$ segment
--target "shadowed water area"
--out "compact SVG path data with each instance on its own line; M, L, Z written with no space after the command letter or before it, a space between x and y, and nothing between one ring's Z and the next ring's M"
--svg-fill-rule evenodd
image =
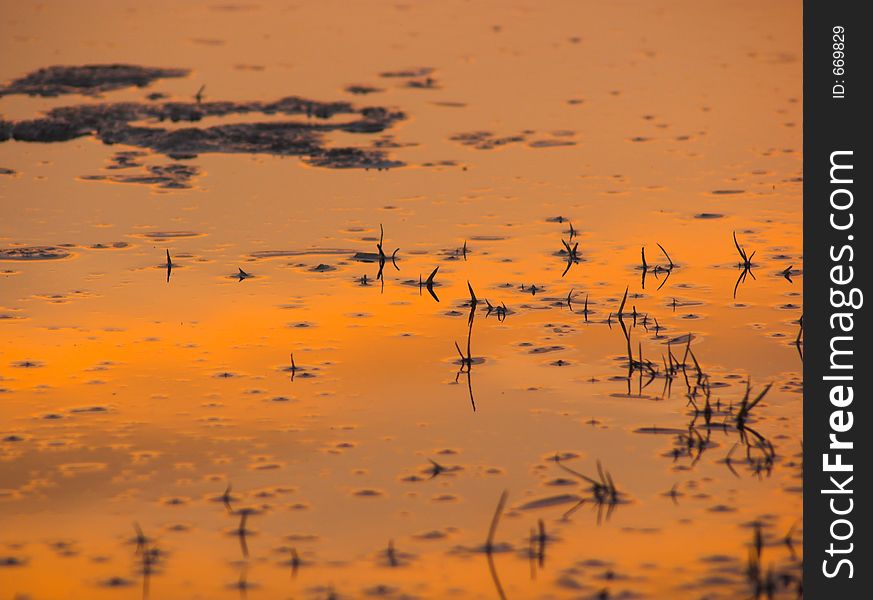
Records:
M428 598L719 599L801 597L802 498L801 11L797 2L389 3L4 3L0 27L0 273L0 596L14 598Z

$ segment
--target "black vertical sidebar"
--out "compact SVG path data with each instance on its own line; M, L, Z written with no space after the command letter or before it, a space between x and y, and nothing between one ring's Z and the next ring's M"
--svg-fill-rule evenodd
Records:
M828 2L823 0L805 0L803 41L804 209L804 312L803 316L804 394L804 596L813 600L873 598L873 567L869 511L873 453L869 382L869 319L865 313L863 293L869 289L871 224L866 205L870 200L869 137L870 121L866 114L873 108L869 91L871 22L862 15L861 1Z

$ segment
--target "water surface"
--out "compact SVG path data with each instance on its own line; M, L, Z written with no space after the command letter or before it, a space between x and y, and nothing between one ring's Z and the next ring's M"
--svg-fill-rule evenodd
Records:
M739 598L767 594L797 598L801 525L801 359L796 343L801 313L801 5L792 2L368 3L3 3L0 80L9 83L47 66L115 63L189 71L136 86L48 96L13 94L0 97L0 118L11 123L42 118L53 109L125 102L148 108L174 103L205 113L196 121L142 117L127 126L176 130L271 123L317 133L315 146L212 147L175 152L105 126L64 142L0 142L0 590L9 598L351 598ZM349 103L349 110L327 115L260 110L291 95L316 104ZM490 551L484 544L502 491L509 493ZM773 385L738 428L748 380L751 400ZM616 487L614 498L567 469ZM753 264L744 278L733 233ZM466 356L471 310L468 281L476 296L468 363ZM370 106L397 115L375 127ZM432 292L421 285L438 265ZM648 265L643 288L641 247ZM386 256L380 275L379 238Z

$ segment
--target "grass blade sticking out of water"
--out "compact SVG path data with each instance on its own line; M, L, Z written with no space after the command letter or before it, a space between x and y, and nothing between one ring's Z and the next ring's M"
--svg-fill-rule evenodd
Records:
M135 554L138 555L143 552L147 545L149 541L138 523L134 522L133 526L136 534L134 539L135 545Z
M390 567L397 567L399 563L397 559L397 558L393 540L389 540L388 545L385 552L387 562Z
M491 554L494 549L494 540L505 505L508 498L508 491L504 490L500 497L489 527L485 545L484 547L486 553Z
M763 390L750 402L749 400L751 389L750 379L747 383L747 389L736 418L738 429L742 430L749 415L753 408L758 405L771 388L773 384L772 382L767 384Z
M563 278L567 273L573 264L578 263L580 259L578 255L578 242L571 247L568 242L562 239L562 243L567 251L567 264L565 269L562 274Z
M476 297L470 282L468 280L468 287L471 298L470 303L470 312L468 318L467 354L467 361L468 368L472 366L471 343L472 332L477 306L479 301Z
M292 382L294 381L297 369L293 353L290 354L290 359L291 363L290 370L291 375L290 376L290 381Z
M804 331L803 320L803 316L802 314L798 320L799 329L797 336L795 340L794 344L799 354L801 361L803 361L803 335Z
M610 473L603 468L599 460L597 462L598 479L593 478L576 471L564 465L556 458L558 466L589 484L590 497L582 497L577 504L564 513L561 519L566 520L582 506L587 502L591 502L597 512L597 522L599 526L603 519L603 509L606 508L606 520L608 520L616 507L620 503L622 494L618 490Z
M624 336L626 340L626 346L628 361L628 384L630 387L630 379L633 373L634 363L632 355L630 334L624 322L623 317L628 294L629 287L627 286L618 310L618 320Z
M433 289L435 277L439 269L438 265L431 273L425 281L424 284L427 290L436 302L441 302Z
M428 458L428 460L432 466L430 470L431 476L431 480L447 470L446 468L432 459Z
M667 260L669 264L666 268L666 270L672 271L675 265L672 260L671 258L663 246L659 243L657 243L658 246L661 250Z
M225 507L229 514L233 514L233 510L231 504L232 497L231 494L232 489L232 485L229 481L225 490L220 498L219 498ZM292 356L292 366L293 364L293 354Z
M467 362L468 366L472 366L471 343L472 331L476 312L476 308L478 304L478 301L471 285L468 280L468 288L471 296L470 311L468 318L467 354Z
M753 279L757 279L752 271L753 267L752 259L756 252L757 251L753 251L750 256L739 243L737 238L735 230L733 233L733 240L738 253L742 262L738 265L742 270L736 281L733 292L734 300L736 296L739 285L744 282L749 274Z
M645 290L646 277L649 267L646 260L645 253L645 248L644 245L641 249L641 289Z
M486 318L492 314L492 313L496 313L498 322L503 322L507 315L507 309L504 302L500 305L496 306L492 305L489 300L485 297L484 301L486 304L487 313L486 311Z
M291 567L292 571L292 578L296 578L297 574L302 563L296 548L291 548L291 557L288 563Z
M172 269L175 265L173 264L168 248L166 251L166 282L169 283L171 275Z
M380 224L380 238L377 244L379 269L376 278L377 280L381 280L382 292L384 292L384 268L388 259L388 257L384 251L383 247L384 241L384 228L382 224ZM396 262L396 255L400 248L396 248L390 257L392 263L395 269L399 271L399 267Z
M470 301L471 309L474 310L477 306L479 301L476 296L471 284L468 280L468 289L470 296ZM472 321L472 317L470 317L470 321Z
M456 376L456 383L461 374L465 372L467 376L468 390L472 407L475 413L476 407L473 394L471 374L473 360L471 350L471 342L473 326L477 307L479 302L469 281L468 282L468 288L470 295L470 312L468 318L468 331L466 348L468 353L465 356L456 340L454 343L460 357L460 368ZM505 306L503 306L503 313L505 319Z
M735 246L742 261L742 265L746 266L750 264L749 258L748 258L744 249L742 248L737 239L736 233L734 230L733 235L733 239Z

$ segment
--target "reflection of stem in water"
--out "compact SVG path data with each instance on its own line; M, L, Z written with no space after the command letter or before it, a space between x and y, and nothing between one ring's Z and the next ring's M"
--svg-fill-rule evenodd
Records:
M143 579L142 595L143 599L148 598L150 587L150 578L154 570L156 564L160 556L160 550L156 547L152 547L146 546L143 551L141 559L141 572Z
M793 535L799 522L795 522L786 534L784 540L784 542L789 551L792 560L797 560L797 556L793 540Z
M472 378L470 369L464 369L463 365L456 375L456 383L458 382L459 378L462 373L466 375L468 386L468 390L472 408L473 411L476 412L476 408L473 391L472 384Z
M658 291L662 289L669 279L671 274L672 274L672 267L671 269L666 271L666 275L664 279L658 287L657 289ZM655 273L657 279L657 270Z
M494 515L491 521L484 549L485 551L490 573L498 595L501 600L506 599L493 559L494 539L504 507L508 497L508 491L503 491L498 502Z
M148 598L149 592L149 584L150 572L146 568L144 564L143 566L142 573L143 577L142 590L142 599L145 600Z
M298 554L296 548L291 548L291 554L292 556L290 560L290 564L292 568L292 578L296 578L301 562Z
M506 600L506 596L503 589L497 572L492 553L488 552L486 556L490 574L498 596L502 600Z
M733 291L733 298L736 299L738 288L740 284L745 282L747 276L750 275L753 279L757 279L751 269L751 265L748 266L744 266L741 272L736 281Z
M240 522L237 531L235 532L239 539L241 551L244 557L248 559L249 553L247 542L247 537L248 531L246 528L246 524L249 513L248 510L244 509L240 511Z
M468 287L471 298L470 303L470 312L468 318L468 331L466 347L467 352L466 357L456 341L455 346L460 356L460 362L461 366L456 377L456 383L461 373L466 373L471 403L474 411L476 410L473 396L471 376L471 371L473 362L471 350L471 342L473 326L476 313L476 309L479 301L476 297L472 287L468 280Z
M239 591L240 597L244 600L247 596L247 592L249 586L247 582L247 570L248 566L247 563L243 563L240 569L240 573L237 585Z
M144 600L148 597L150 588L150 578L161 556L161 552L159 548L151 543L151 541L144 533L138 523L134 523L134 527L136 534L134 541L136 545L134 555L139 557L140 574L142 575L142 598Z
M690 456L693 466L699 462L705 450L711 447L711 430L717 426L725 432L736 431L739 439L730 449L722 462L735 477L741 477L734 467L733 455L740 446L745 448L745 462L753 473L759 477L771 475L775 463L776 451L771 441L748 424L748 419L751 412L762 400L772 387L772 383L767 385L752 399L751 395L752 389L750 381L747 381L745 393L735 414L733 406L729 408L722 423L714 423L712 418L722 410L720 401L711 404L711 389L708 375L704 373L690 346L686 351L685 357L691 357L698 372L697 383L688 389L688 405L692 406L691 421L687 427L688 433L677 437L678 446L673 451L674 462L680 455ZM705 403L702 411L695 399L700 390L704 391ZM703 415L704 425L696 425L699 414ZM701 428L705 431L705 437L700 432Z
M530 570L530 575L532 581L536 578L536 550L535 546L536 540L536 535L535 531L533 527L531 527L529 536L528 555Z

